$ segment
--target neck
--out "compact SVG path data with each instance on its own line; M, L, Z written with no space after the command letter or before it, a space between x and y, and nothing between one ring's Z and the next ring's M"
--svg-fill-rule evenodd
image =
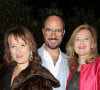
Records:
M57 53L55 54L59 53L59 48L53 49L50 48L45 45L44 46L45 50L50 53L52 54L53 53Z
M86 59L83 57L79 57L78 62L81 66L81 64L86 64Z
M17 64L16 69L18 69L20 71L24 70L25 69L26 69L29 64L28 63L26 64Z
M79 61L77 62L81 65L82 64L86 64L86 62L84 61Z
M55 65L58 60L59 56L60 53L59 48L55 49L51 49L46 46L44 46L45 50L49 53L53 60L53 61Z

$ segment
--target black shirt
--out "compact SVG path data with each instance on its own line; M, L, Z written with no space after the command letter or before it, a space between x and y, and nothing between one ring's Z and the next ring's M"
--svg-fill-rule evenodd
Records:
M6 74L5 81L6 86L5 84L5 86L6 90L10 90L10 88L11 80L14 68L15 67L12 67L8 68L8 70Z
M80 73L81 72L77 71L77 67L69 83L67 90L79 90L79 79Z

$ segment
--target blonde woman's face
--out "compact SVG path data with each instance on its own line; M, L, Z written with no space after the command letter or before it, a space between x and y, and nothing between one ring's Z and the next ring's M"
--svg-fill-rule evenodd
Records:
M76 34L76 36L74 42L74 46L75 52L80 56L78 57L84 56L88 56L91 50L92 47L93 49L93 44L92 40L93 42L92 38L93 39L90 31L89 31L85 29L82 30Z
M10 52L12 57L15 61L16 62L18 63L16 64L28 64L29 63L29 59L31 51L29 47L29 44L24 42L20 37L17 37L17 41L13 35L11 36L9 36L8 40Z

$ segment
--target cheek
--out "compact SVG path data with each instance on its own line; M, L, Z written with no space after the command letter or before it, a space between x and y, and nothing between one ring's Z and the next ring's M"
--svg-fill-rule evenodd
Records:
M60 39L64 38L63 37L63 35L59 36Z
M46 34L44 34L44 39L48 39L50 36Z
M45 37L49 36L45 31L43 34L44 38Z
M24 58L27 60L30 60L30 57L31 53L29 51L25 56Z
M74 49L77 54L78 52L78 47L75 46Z
M13 58L16 54L16 51L11 49L10 48L10 53Z
M16 62L16 53L17 52L13 51L11 53L11 58L13 58Z
M74 46L73 45L75 52L78 48L79 44L77 43L75 43Z
M92 43L90 42L85 45L89 48L89 49L93 47Z
M26 55L27 56L29 57L31 53L31 51L28 47L24 52Z
M63 37L63 35L59 36L56 36L56 38L60 41L62 41Z

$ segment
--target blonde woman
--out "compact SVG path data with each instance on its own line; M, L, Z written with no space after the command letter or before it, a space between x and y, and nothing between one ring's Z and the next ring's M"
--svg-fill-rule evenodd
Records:
M71 72L69 75L69 78L68 78L66 90L100 90L100 57L98 57L97 48L97 40L96 36L97 38L95 31L91 26L87 25L81 25L77 27L72 34L72 35L67 44L67 51L69 62L70 73Z

